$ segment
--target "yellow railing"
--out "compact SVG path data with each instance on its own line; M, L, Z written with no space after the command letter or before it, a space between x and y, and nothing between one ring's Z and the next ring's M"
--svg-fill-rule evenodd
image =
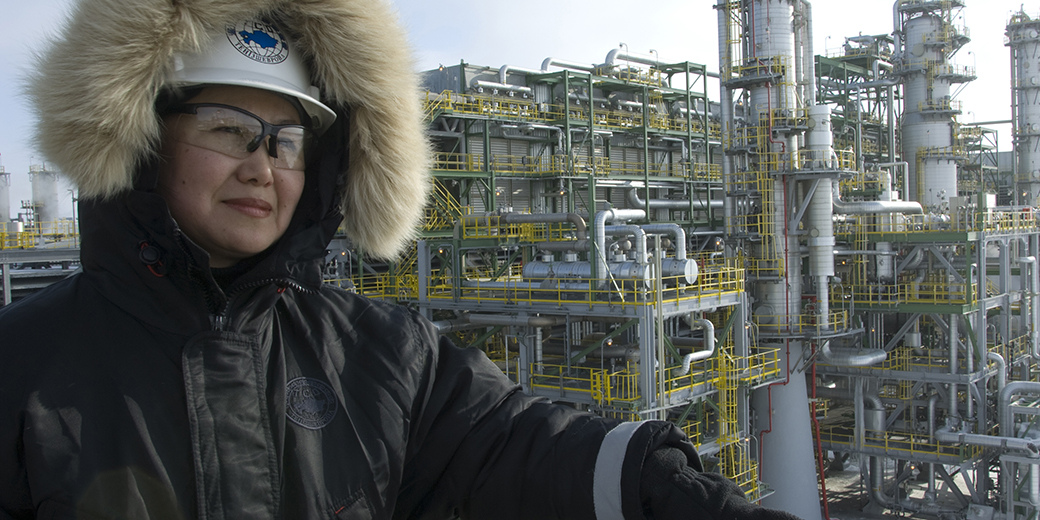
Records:
M31 249L44 244L64 244L68 247L75 247L78 242L78 224L70 220L61 220L59 221L25 224L22 231L15 231L15 223L0 223L0 250L11 249Z
M614 306L641 306L652 302L657 296L652 287L653 280L642 280L611 278L601 280L582 278L556 278L545 280L524 280L518 274L519 266L512 266L510 272L492 280L489 272L466 271L462 287L454 288L446 277L438 277L435 272L431 277L427 296L431 299L457 299L474 302L548 303L560 305L565 303L586 302L590 305L607 304ZM745 280L744 269L729 265L725 267L710 267L703 270L694 284L686 285L683 277L664 277L661 297L666 303L719 301L722 297L744 291Z
M839 298L849 294L856 303L873 304L921 303L952 304L973 304L977 302L978 288L977 283L968 284L943 281L929 281L915 282L911 281L897 284L867 283L855 284L844 286L841 294L835 292L832 296Z
M903 235L907 238L921 233L944 232L1033 232L1040 231L1039 214L1028 208L1020 211L958 211L950 218L938 218L928 215L906 215L900 214L880 215L885 221L873 222L868 217L843 223L836 223L835 234L840 236L860 234L873 235Z
M490 117L499 117L517 121L556 123L568 116L573 120L590 121L588 104L574 104L569 106L569 114L562 104L538 103L530 99L482 94L461 94L451 91L436 93L427 91L422 105L428 118L443 112L457 114ZM649 121L644 121L643 110L593 109L591 120L595 126L615 130L625 130L646 127L656 129L701 134L705 131L699 118L693 118L688 122L686 117L658 114L656 105L651 105L652 112ZM721 128L718 123L709 122L709 136L717 139L721 137Z
M830 312L826 323L821 322L818 314L802 314L790 316L784 315L769 315L757 314L753 316L753 322L761 331L780 330L797 334L811 334L829 330L838 331L847 329L849 325L848 312L843 310Z
M952 100L945 99L937 101L933 100L925 101L918 102L918 111L961 111L962 103L958 100Z
M962 461L976 458L983 452L982 447L969 445L954 445L933 441L928 435L900 432L867 430L863 441L864 447L879 448L885 450L886 454L912 460L916 457L936 455L954 457ZM843 428L821 428L820 437L822 442L841 444L854 446L854 436L852 432Z
M721 449L719 455L724 476L733 481L742 488L748 500L754 502L760 500L760 494L758 474L758 463L751 460L748 446L746 442L728 444Z
M638 378L639 374L635 366L630 364L623 369L616 370L577 366L568 367L564 365L541 363L530 363L529 385L533 388L549 389L589 395L596 403L605 406L629 406L639 399Z

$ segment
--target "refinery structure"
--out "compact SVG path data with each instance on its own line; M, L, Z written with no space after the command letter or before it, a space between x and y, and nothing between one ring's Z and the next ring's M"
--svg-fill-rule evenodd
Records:
M962 0L898 0L892 7L892 26L847 38L839 55L814 53L811 3L801 0L737 0L717 5L718 63L706 65L613 48L602 58L547 57L540 65L458 63L424 73L426 112L435 153L433 194L421 238L404 258L392 264L373 263L343 240L333 243L326 270L328 281L370 296L416 307L459 345L480 348L526 391L602 415L630 420L664 419L681 426L717 470L741 485L750 498L810 520L827 518L826 475L831 468L854 464L861 469L861 493L870 511L977 520L1032 519L1040 512L1040 300L1040 18L1023 12L1009 18L1004 43L1011 60L1013 159L1000 164L993 129L959 121L964 111L955 94L976 76L974 68L957 63L970 31L958 22ZM49 213L58 201L52 172L33 170L34 202L24 203L19 221L0 224L4 303L44 282L32 266L49 265L51 277L67 275L76 232ZM9 174L0 170L0 215L9 215Z

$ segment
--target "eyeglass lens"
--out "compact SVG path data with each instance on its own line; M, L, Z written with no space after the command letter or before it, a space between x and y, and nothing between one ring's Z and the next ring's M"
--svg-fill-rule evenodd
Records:
M236 158L243 159L249 156L269 135L271 139L265 146L273 160L273 165L278 168L303 171L305 167L305 151L309 138L308 131L300 125L271 125L248 113L226 106L194 105L192 113L181 114L179 124L182 130L178 137L189 144Z

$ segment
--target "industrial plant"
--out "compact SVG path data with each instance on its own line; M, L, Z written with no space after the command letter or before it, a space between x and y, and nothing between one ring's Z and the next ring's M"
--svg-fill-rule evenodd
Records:
M741 485L749 499L812 520L828 519L828 474L848 466L859 467L859 491L867 512L976 520L1033 519L1040 513L1040 109L1040 12L1010 16L1003 43L1012 65L1011 151L999 153L994 129L960 120L967 110L955 96L977 73L957 60L971 33L958 22L963 0L898 0L891 6L892 26L846 38L839 53L824 56L813 51L812 4L803 0L736 0L716 5L719 62L707 64L665 59L681 48L641 55L622 45L595 57L552 56L537 64L472 64L464 61L423 73L425 110L434 151L432 195L419 241L394 263L373 262L344 239L332 242L326 266L327 283L418 309L459 346L481 348L523 391L611 418L672 420L696 443L708 467ZM4 304L74 271L77 253L75 223L57 218L56 174L41 167L31 171L34 200L22 203L18 220L0 224ZM10 216L9 172L0 171L0 216Z

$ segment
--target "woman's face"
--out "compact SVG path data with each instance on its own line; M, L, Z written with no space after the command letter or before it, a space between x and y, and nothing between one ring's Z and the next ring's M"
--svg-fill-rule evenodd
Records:
M252 153L240 152L238 158L189 142L208 144L206 140L217 134L198 133L192 115L171 114L165 118L166 130L163 138L161 151L164 161L160 168L156 191L166 200L172 215L184 233L193 241L209 253L211 267L229 267L268 248L285 233L304 187L304 172L275 166L276 160L270 156L267 138ZM299 112L287 100L267 91L247 87L227 86L215 86L206 88L184 104L213 103L228 105L248 112L273 125L300 124Z

